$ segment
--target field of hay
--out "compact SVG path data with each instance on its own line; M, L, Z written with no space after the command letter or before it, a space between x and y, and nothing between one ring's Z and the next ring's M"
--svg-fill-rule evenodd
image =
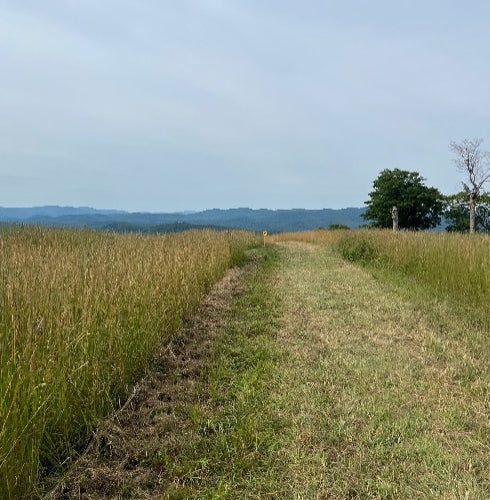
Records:
M186 317L190 316L210 286L222 276L226 269L243 259L245 249L257 243L255 234L243 232L190 231L182 234L162 235L118 234L81 230L12 226L0 229L0 488L3 498L21 498L38 493L39 478L67 463L87 440L95 421L117 407L127 396L132 386L143 374L156 349L167 342Z

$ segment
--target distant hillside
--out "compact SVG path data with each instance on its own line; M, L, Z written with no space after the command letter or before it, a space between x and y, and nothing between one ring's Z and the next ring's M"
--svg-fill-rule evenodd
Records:
M24 220L37 217L51 217L55 218L61 216L82 216L90 214L101 214L105 215L124 214L124 211L112 210L101 210L88 207L55 206L54 206L44 206L40 207L16 208L8 208L0 207L0 220L4 221L9 220Z
M192 227L210 226L224 228L239 228L257 231L268 230L269 232L296 231L327 227L331 224L343 224L353 228L359 227L363 222L362 215L364 208L327 209L315 210L299 209L279 210L240 208L232 209L215 209L198 212L168 213L134 213L112 210L99 210L87 207L69 207L48 206L28 208L0 208L0 222L17 222L61 226L89 227L99 229L110 229L118 231L143 231L166 232L186 229Z

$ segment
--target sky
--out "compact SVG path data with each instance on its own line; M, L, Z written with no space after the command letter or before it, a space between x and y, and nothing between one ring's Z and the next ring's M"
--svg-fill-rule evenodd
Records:
M419 172L429 185L448 195L460 190L463 174L453 165L449 142L482 137L484 149L490 150L490 1L481 0L0 0L0 206L66 205L157 212L243 207L260 208L338 208L363 206L380 171L395 168Z

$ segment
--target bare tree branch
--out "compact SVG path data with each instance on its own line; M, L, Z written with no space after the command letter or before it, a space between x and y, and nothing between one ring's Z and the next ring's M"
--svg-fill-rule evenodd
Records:
M479 149L484 139L476 138L472 140L466 139L459 143L453 142L450 143L450 149L457 157L453 160L459 170L463 171L467 176L468 184L462 182L465 192L469 195L470 207L470 232L474 232L475 212L476 202L483 184L490 179L490 152Z

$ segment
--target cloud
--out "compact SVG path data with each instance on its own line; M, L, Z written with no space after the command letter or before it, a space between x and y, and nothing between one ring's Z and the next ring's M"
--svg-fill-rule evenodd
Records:
M45 2L5 2L0 7L0 160L5 173L39 174L57 186L77 185L98 202L105 198L89 185L96 178L99 191L114 202L155 206L186 203L185 197L203 208L211 202L250 204L355 205L363 202L380 169L395 167L418 170L438 185L455 185L458 176L448 173L448 142L462 137L488 135L490 69L484 62L490 58L489 31L484 27L490 8L484 1L473 2L472 9L438 0L430 3L368 2L269 2L229 0L184 0L177 2L110 0L105 2L56 0ZM116 185L121 197L106 195ZM153 185L163 185L161 198ZM104 172L98 177L91 176L95 168ZM62 168L63 176L52 174Z

